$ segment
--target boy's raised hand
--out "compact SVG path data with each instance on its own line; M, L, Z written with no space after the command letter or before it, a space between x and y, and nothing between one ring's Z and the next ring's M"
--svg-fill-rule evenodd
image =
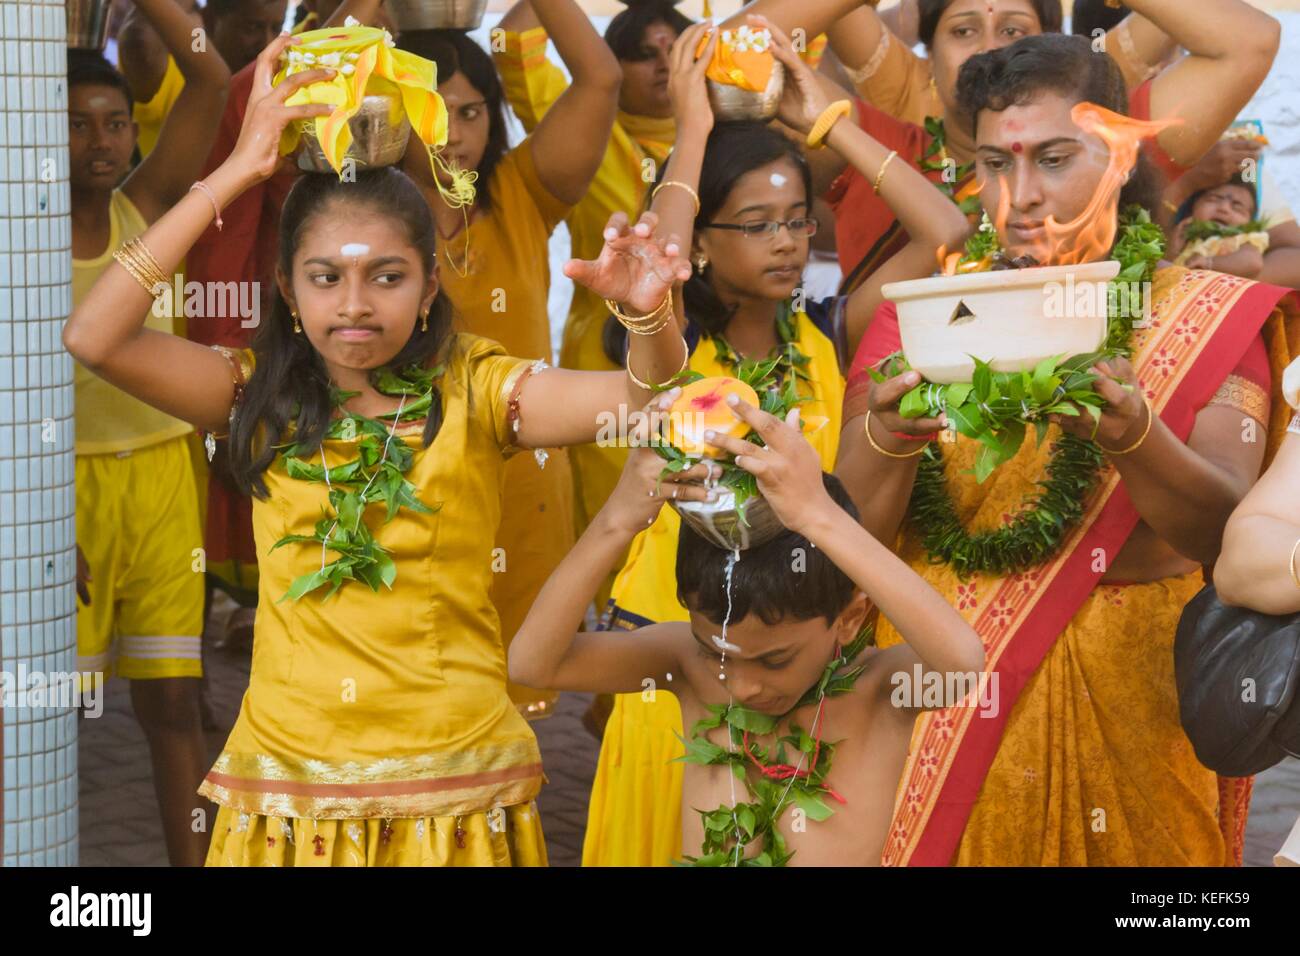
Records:
M743 439L708 431L704 435L705 441L733 454L737 465L755 476L760 491L785 527L801 532L813 518L836 506L825 489L820 457L803 435L799 426L799 408L791 409L785 422L731 395L727 400L734 414L749 424L764 442L764 447Z
M670 500L704 501L716 499L716 491L702 483L717 477L720 468L706 460L680 472L662 476L665 460L650 447L651 437L658 437L669 408L681 391L678 387L657 396L633 417L634 426L627 438L632 448L617 485L601 511L601 515L617 529L630 534L638 533L653 523L664 503Z

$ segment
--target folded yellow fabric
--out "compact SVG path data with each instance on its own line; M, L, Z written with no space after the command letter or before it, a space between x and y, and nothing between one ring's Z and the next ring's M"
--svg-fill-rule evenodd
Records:
M282 137L279 152L284 156L296 149L306 123L310 123L330 165L342 177L343 160L353 140L348 121L356 114L365 95L390 95L395 99L390 121L398 125L404 112L414 133L429 148L431 165L447 137L447 110L437 90L436 66L433 62L395 47L391 35L384 29L356 25L307 31L299 35L301 42L288 50L286 65L275 75L274 84L300 71L329 67L337 71L331 79L310 84L287 98L287 105L322 104L335 106L333 113L288 125Z
M770 50L771 36L767 30L754 30L745 24L734 30L723 30L714 51L712 59L706 70L706 77L716 82L755 92L761 92L766 89L774 67L775 60ZM702 38L695 54L697 58L702 54L709 39L707 35Z

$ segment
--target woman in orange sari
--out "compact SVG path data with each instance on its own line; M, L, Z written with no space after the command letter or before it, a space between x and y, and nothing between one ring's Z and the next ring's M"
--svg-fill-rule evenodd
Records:
M866 372L899 347L897 320L891 308L882 309L859 350L846 399L838 472L863 509L863 521L879 538L898 541L900 554L965 615L984 640L994 694L992 707L948 709L919 720L883 860L892 865L1228 865L1239 862L1250 781L1222 781L1198 763L1179 723L1171 650L1177 617L1217 555L1226 519L1260 472L1270 420L1270 365L1280 368L1288 348L1274 309L1287 290L1225 275L1170 267L1155 271L1149 318L1132 330L1132 361L1099 362L1094 390L1106 400L1098 422L1055 416L1046 441L1028 441L982 484L969 472L980 444L965 437L933 444L917 438L945 425L941 418L901 418L898 399L920 379L913 371L875 382ZM1071 109L1084 100L1118 113L1124 107L1123 82L1110 58L1093 55L1084 38L1043 35L970 59L959 77L961 101L976 122L981 201L990 215L1002 209L997 235L1008 257L1035 251L1039 263L1055 264L1084 227L1114 226L1120 206L1140 199L1146 170L1132 167L1124 191L1102 189L1110 151L1101 138L1076 124ZM913 497L918 475L947 495L959 539L1025 525L1062 431L1095 442L1101 472L1082 491L1082 514L1055 543L1012 568L1008 560L974 560L957 573L951 541L936 540L933 512L920 512ZM882 619L877 634L882 646L898 642L894 629ZM1101 219L1081 215L1096 193L1103 197ZM1062 246L1046 243L1050 227L1061 225ZM1109 258L1109 238L1088 259Z

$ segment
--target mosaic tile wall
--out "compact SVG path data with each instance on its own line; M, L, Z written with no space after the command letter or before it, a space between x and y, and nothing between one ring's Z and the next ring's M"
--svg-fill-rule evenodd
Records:
M77 864L77 715L69 700L62 706L13 706L50 701L15 698L13 691L31 687L31 673L71 673L75 666L75 600L72 361L61 346L61 327L70 310L70 233L67 141L66 26L63 0L0 0L0 679L7 679L9 693L0 709L0 822L0 858L5 866Z

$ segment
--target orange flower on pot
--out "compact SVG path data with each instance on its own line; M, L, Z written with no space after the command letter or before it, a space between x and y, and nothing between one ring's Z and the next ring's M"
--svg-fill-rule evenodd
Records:
M719 434L742 438L750 432L750 426L736 416L727 402L728 395L736 394L743 401L758 407L759 399L753 388L737 379L725 376L718 376L699 379L682 387L682 393L668 411L667 437L671 444L687 455L713 458L726 456L726 451L704 442L703 435L707 429Z

